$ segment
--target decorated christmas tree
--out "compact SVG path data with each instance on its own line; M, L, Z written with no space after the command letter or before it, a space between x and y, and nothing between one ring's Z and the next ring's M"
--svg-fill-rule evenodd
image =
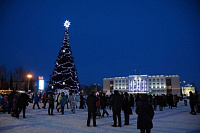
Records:
M80 87L77 74L77 70L76 70L74 62L74 58L72 56L72 52L69 43L69 35L68 28L70 24L70 22L66 20L64 24L65 28L66 28L64 37L63 44L59 52L59 54L56 60L55 66L50 80L51 89L53 89L53 91L57 91L59 92L64 91L68 91L68 93L73 93L73 92L77 93L78 92Z

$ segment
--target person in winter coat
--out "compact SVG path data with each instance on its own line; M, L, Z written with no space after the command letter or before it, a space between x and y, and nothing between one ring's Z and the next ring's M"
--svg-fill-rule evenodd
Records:
M61 94L62 93L59 93L56 100L57 103L56 106L57 111L59 112L60 106Z
M157 102L159 106L159 110L162 111L163 111L164 104L164 100L163 95L162 95L158 97L158 102Z
M184 105L187 106L187 97L185 93L183 96L184 101Z
M96 103L97 111L96 110L96 114L100 120L101 117L100 106L100 99L99 95L96 95L97 99L98 99Z
M65 114L64 113L64 108L66 101L66 97L64 92L62 92L61 95L60 106L61 104L61 115Z
M48 110L48 115L54 115L53 112L54 106L54 102L53 93L49 93L48 96L48 101L49 105Z
M117 117L118 119L118 126L121 127L121 116L122 102L122 97L116 89L114 92L114 95L112 96L111 103L113 114L113 118L114 124L110 126L117 127Z
M61 110L61 103L60 105L61 101L62 96L61 93L59 93L57 99L57 105L56 106L58 113L60 108Z
M109 114L106 110L107 102L107 98L105 97L105 93L102 93L102 95L100 99L101 109L103 110L102 117L104 117L105 113L108 117Z
M131 107L134 108L134 102L135 104L134 98L132 94L130 94L130 99Z
M129 125L129 115L132 114L131 103L127 92L126 91L123 99L122 110L124 111L124 115L125 121L124 125Z
M27 118L25 116L25 110L27 105L28 107L28 103L27 94L23 92L24 93L20 93L22 94L20 95L18 100L17 105L19 109L18 113L16 117L19 118L19 113L20 115L21 110L23 110L23 118Z
M44 92L42 95L42 99L43 107L41 108L46 109L47 98L47 94Z
M15 92L10 92L12 93L8 95L8 104L9 102L8 114L10 114L12 112L13 100Z
M196 103L194 94L190 91L189 94L190 94L189 98L190 102L190 106L191 110L190 112L192 115L196 115L195 107Z
M173 96L174 106L177 107L177 103L179 102L179 99L177 95L175 95Z
M8 95L6 93L3 97L3 102L2 103L3 109L3 113L5 113L8 108L9 104L8 101Z
M173 105L174 105L173 96L172 94L169 94L167 98L167 102L170 109L172 109Z
M14 117L16 117L18 114L18 108L17 103L20 95L18 94L20 93L15 93L13 99L12 111L11 115Z
M34 96L34 100L33 109L35 109L35 103L37 105L38 109L40 109L39 104L39 97L37 93L35 93Z
M93 116L93 126L96 127L97 126L96 123L96 113L97 109L96 104L97 100L98 100L94 93L95 92L91 92L86 101L86 103L88 107L88 112L87 125L89 128L90 124L91 116Z
M84 109L84 99L82 93L80 96L80 104L79 109Z
M76 93L72 93L71 100L70 98L71 104L71 111L74 115L75 114L75 110L77 103L77 98L75 94Z
M0 95L0 106L2 106L3 101L3 97L1 93Z
M141 100L138 104L138 106L136 108L136 114L138 115L137 122L137 129L140 129L141 133L150 133L152 128L153 128L153 125L152 120L154 116L154 110L151 104L148 100L148 96L146 94L142 94L144 95L141 95Z
M157 109L157 105L158 101L156 100L158 100L156 96L155 97L155 93L152 97L152 102L154 110L155 112Z

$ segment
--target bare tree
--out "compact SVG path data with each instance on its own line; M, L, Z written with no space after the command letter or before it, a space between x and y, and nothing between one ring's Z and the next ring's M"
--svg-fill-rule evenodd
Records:
M14 75L14 79L15 83L16 83L14 88L17 90L23 90L24 88L23 82L25 81L25 71L24 71L22 66L20 66L15 70Z
M6 76L6 67L2 65L1 67L0 65L0 89L8 89L8 86Z

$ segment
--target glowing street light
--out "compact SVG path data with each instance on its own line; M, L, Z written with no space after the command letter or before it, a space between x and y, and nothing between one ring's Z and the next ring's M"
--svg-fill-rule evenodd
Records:
M29 75L28 73L27 78L29 78L29 79L33 77L30 73Z
M28 80L28 90L29 92L30 84L30 79L34 76L32 74L28 74L27 76Z

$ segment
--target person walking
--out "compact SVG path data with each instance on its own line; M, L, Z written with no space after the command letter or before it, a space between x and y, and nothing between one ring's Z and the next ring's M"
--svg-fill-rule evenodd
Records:
M114 124L110 126L117 127L117 117L118 119L118 127L121 127L121 116L122 102L122 97L116 89L114 92L114 95L112 96L111 103L113 114L113 118Z
M125 121L124 125L129 125L129 115L132 114L131 104L128 93L126 92L125 92L123 100L122 109L124 111L124 115Z
M189 98L190 102L190 106L191 110L190 112L192 115L196 115L195 106L196 105L195 98L194 94L190 91L189 94L190 94Z
M97 100L98 100L94 93L95 92L91 92L86 101L86 103L88 107L88 112L87 125L89 128L90 124L91 116L93 119L93 127L96 127L97 126L96 121L96 113L97 109L96 104Z
M53 112L54 106L54 102L53 93L52 92L48 94L48 101L49 105L48 110L48 115L54 115Z
M42 95L42 99L43 107L41 108L46 109L47 97L46 93L44 92Z
M22 92L21 95L20 95L17 103L19 110L16 117L17 118L19 119L19 116L21 112L22 109L23 111L23 118L26 118L25 113L26 106L28 106L28 102L27 95L25 92Z
M71 102L71 111L74 115L75 114L75 110L77 103L77 98L74 92L73 92L70 100Z
M9 104L8 113L9 115L12 111L13 101L14 96L14 92L12 90L11 94L8 95L8 102Z
M14 117L16 117L18 114L18 108L17 104L19 97L19 93L18 92L14 92L13 103L12 107L12 111L11 115Z
M154 110L151 104L148 100L148 96L146 94L142 94L144 95L141 95L141 100L136 108L136 114L138 115L137 122L137 129L140 129L141 133L150 133L152 128L153 128L153 125L152 120L154 116Z
M40 109L39 104L39 97L37 93L35 93L33 97L34 97L34 100L33 109L35 109L35 103L37 105L38 109Z
M184 105L187 106L187 97L185 93L183 96L184 101Z
M66 101L67 109L69 109L69 104L68 106L69 101L69 97L67 93L66 97Z
M105 96L105 93L102 93L102 96L100 98L101 109L103 110L102 117L104 117L105 113L108 117L109 113L106 111L107 99Z
M157 99L158 100L155 95L154 93L152 97L152 102L154 111L158 110L157 109L157 101L158 103Z
M100 98L98 94L96 96L98 100L97 99L96 105L97 109L96 114L100 120L101 116L100 107Z
M174 106L177 107L177 105L179 101L179 99L177 95L173 95Z
M61 115L65 114L64 113L64 108L66 101L66 97L64 92L62 92L61 95L60 106L61 104Z
M84 101L83 103L84 99L82 94L80 94L80 99L79 97L80 101L80 104L79 109L84 109L84 105L83 107L84 103Z
M58 93L56 97L56 101L57 105L56 103L56 109L58 109L61 96L61 93Z
M167 102L170 109L172 109L172 108L174 104L173 99L173 95L171 94L170 93L167 97Z
M135 103L134 99L133 94L130 94L130 95L129 99L130 97L131 108L134 108L134 103Z
M61 108L61 103L60 105L61 101L61 96L62 98L61 93L59 93L57 99L57 103L56 108L58 112L59 112L59 111Z
M4 114L7 110L9 106L8 99L8 95L6 93L3 97L2 108L3 106L3 112Z
M159 106L159 110L162 111L163 111L164 104L164 100L163 95L162 95L158 97L158 102L157 102Z

